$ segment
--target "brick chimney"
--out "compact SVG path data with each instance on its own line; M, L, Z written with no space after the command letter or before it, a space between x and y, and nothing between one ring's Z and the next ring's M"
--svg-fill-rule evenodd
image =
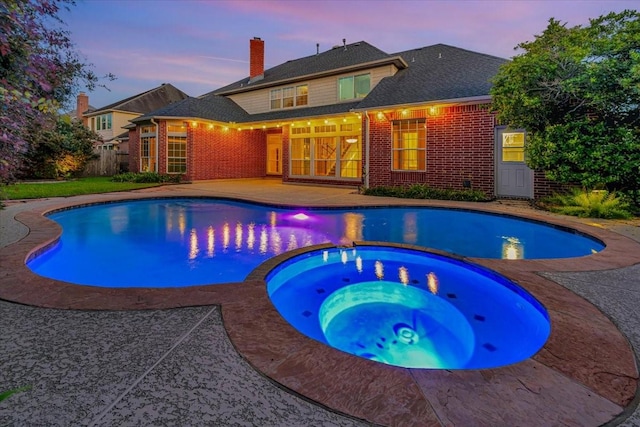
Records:
M77 96L76 117L81 122L86 126L88 121L87 118L83 118L83 113L89 109L89 100L88 96L84 92L80 92Z
M250 70L249 81L251 82L259 80L264 77L264 41L258 37L254 37L254 38L250 40Z

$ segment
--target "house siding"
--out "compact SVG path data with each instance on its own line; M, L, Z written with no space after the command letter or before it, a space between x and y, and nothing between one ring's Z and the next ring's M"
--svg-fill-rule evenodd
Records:
M250 114L255 114L273 111L270 107L270 94L271 90L281 88L308 84L308 104L303 107L312 107L328 105L332 105L338 103L338 79L341 77L371 73L371 90L385 77L393 75L398 69L393 65L384 65L386 66L376 67L371 69L345 73L312 80L286 84L232 95L228 97ZM287 108L286 110L290 110L293 108ZM349 103L354 100L348 100Z
M435 115L429 115L427 109L411 111L407 116L399 112L386 113L380 120L376 114L370 114L370 149L369 182L370 186L405 185L420 183L439 188L464 189L464 181L469 181L471 188L477 189L492 197L494 193L494 135L495 117L490 112L487 104L440 107ZM425 119L427 140L426 155L426 171L392 171L392 145L391 128L393 120Z
M127 113L115 111L106 111L101 114L90 116L86 118L90 128L98 134L102 139L104 141L109 141L124 131L123 127L129 124L129 121L141 115L140 114L134 113ZM105 114L112 114L112 128L103 130L95 130L95 126L95 122L91 122L91 118L96 118ZM94 127L91 128L92 123Z

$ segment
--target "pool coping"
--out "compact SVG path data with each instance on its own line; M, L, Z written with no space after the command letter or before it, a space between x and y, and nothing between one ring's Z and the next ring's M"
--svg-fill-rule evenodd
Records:
M484 394L494 394L503 387L513 390L514 384L546 395L537 402L527 402L528 412L536 405L550 416L565 420L569 412L575 425L600 425L623 415L637 394L638 374L635 356L627 340L604 314L590 303L558 284L541 276L540 272L567 272L605 270L640 264L640 244L617 233L533 211L526 214L507 214L570 228L595 237L606 243L606 250L585 257L555 260L498 260L458 257L491 269L513 280L534 295L548 309L552 322L552 335L541 351L526 362L502 368L477 371L435 371L391 367L355 357L324 346L300 334L283 320L269 301L264 280L265 275L279 262L309 249L302 248L271 259L262 264L242 283L172 289L108 289L73 285L35 275L25 266L25 260L57 239L60 233L60 227L43 216L46 212L86 204L125 200L189 196L187 191L178 196L138 193L56 200L49 206L27 210L16 215L16 219L31 230L23 239L0 249L0 299L41 307L87 310L124 310L155 309L220 304L227 333L236 349L255 369L282 386L329 409L371 422L386 425L436 425L463 422L470 413L461 411L459 407L476 408L475 401L487 402L467 390L482 390ZM425 206L466 209L497 214L505 213L490 205L432 201L378 201L373 198L367 206ZM491 408L484 405L485 416L495 420L504 407ZM270 202L254 198L220 196L229 199L265 203ZM549 384L564 384L571 393L556 391ZM554 409L548 406L553 401L563 401L562 407ZM448 409L444 402L458 401ZM355 207L331 204L324 207Z

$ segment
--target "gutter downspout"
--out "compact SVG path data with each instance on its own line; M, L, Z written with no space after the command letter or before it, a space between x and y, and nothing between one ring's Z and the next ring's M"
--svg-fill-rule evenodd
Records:
M369 188L369 184L370 152L370 123L367 110L364 111L365 119L365 153L364 184L364 188L367 189Z
M159 173L159 145L160 147L159 140L159 124L154 121L154 118L151 118L150 122L155 125L155 141L156 145L155 150L155 161L156 173Z

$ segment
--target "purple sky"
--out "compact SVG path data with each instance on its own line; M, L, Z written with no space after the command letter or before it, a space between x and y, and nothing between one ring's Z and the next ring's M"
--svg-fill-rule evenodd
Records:
M77 5L61 15L77 48L99 76L111 72L117 76L117 80L107 83L110 91L100 88L89 94L90 105L98 108L155 87L164 82L170 83L192 96L198 96L249 75L249 39L260 36L265 42L265 63L266 69L289 60L315 54L317 42L322 52L342 43L343 37L350 43L363 40L389 53L440 43L507 58L515 54L514 48L518 43L531 40L545 29L551 16L571 26L587 24L589 19L608 13L637 8L637 0L534 0L477 1L473 0L363 1L302 1L290 0L270 1L248 0L227 1L153 0L78 0Z

